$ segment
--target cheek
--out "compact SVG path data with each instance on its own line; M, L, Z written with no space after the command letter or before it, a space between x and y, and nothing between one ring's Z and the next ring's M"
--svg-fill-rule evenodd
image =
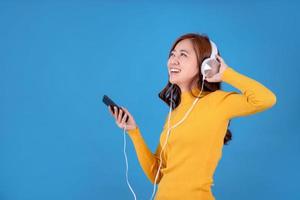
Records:
M199 73L199 69L197 65L193 63L194 64L192 64L186 68L185 67L184 74L188 77L192 77Z

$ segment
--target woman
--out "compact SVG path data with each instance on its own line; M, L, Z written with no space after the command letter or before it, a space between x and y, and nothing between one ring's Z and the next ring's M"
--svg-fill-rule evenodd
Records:
M203 75L200 68L204 59L210 57L212 51L212 47L209 38L204 35L190 33L182 36L177 39L171 48L167 65L169 73L169 81L166 87L159 93L159 97L170 106L171 113L166 121L160 137L160 142L154 154L149 150L133 117L124 106L120 112L115 108L115 115L109 107L109 110L114 117L118 126L126 130L133 142L140 164L150 181L155 184L159 184L155 200L180 200L184 199L191 200L211 200L215 199L210 188L213 184L213 175L218 163L221 158L223 145L227 143L231 138L231 132L227 130L230 120L235 117L250 115L267 109L273 106L276 102L276 96L267 88L258 82L246 76L239 73L227 65L221 57L217 54L217 59L220 64L219 72L212 77L203 79ZM193 109L186 118L185 121L172 130L165 147L162 146L166 140L169 127L177 123L183 118L194 102L195 98L199 98ZM240 90L242 93L232 92L227 92L220 89L220 82L225 82ZM129 121L125 123L126 116L129 116Z

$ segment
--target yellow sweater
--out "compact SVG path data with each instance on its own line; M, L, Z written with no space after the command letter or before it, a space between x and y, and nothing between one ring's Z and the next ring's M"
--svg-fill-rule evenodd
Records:
M222 80L240 90L241 93L218 90L214 92L204 92L199 100L185 121L174 129L171 130L168 142L162 155L163 161L157 182L158 186L155 200L215 200L210 188L213 184L213 175L218 163L221 158L224 138L227 130L229 119L240 116L244 116L263 111L273 106L276 102L276 96L267 88L258 82L246 76L239 73L230 67L227 67L223 74ZM133 142L139 162L143 170L151 182L154 183L155 176L159 167L159 158L162 147L165 142L167 131L167 118L160 137L160 142L154 154L148 148L142 136L138 127L134 130L127 131ZM181 104L171 113L170 127L179 121L190 107L195 99L188 91L181 94ZM199 89L193 88L194 93L198 94Z

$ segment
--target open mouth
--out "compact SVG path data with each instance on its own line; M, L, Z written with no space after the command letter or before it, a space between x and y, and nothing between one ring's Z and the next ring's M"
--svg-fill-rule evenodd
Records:
M169 72L171 73L169 74L177 74L181 72L181 69L175 68L170 68Z

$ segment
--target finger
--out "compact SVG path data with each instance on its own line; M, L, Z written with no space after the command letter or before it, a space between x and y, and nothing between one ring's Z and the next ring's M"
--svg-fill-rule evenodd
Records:
M125 107L122 107L122 108L127 115L131 118L133 118L131 114L129 112Z
M123 120L126 121L126 118L129 117L128 111L126 110L125 109L125 108L121 106L122 109L124 113L123 119L121 120L125 119Z
M218 55L216 56L219 61L222 62L223 62L223 60L221 56Z
M126 114L128 113L125 113L121 121L122 124L124 124L128 115Z
M122 109L119 109L118 117L118 121L121 122L122 117L122 113L123 113Z
M118 107L114 106L114 116L117 121L118 115L118 113L117 108Z
M208 82L213 82L215 80L212 78L208 78L208 76L205 80Z

